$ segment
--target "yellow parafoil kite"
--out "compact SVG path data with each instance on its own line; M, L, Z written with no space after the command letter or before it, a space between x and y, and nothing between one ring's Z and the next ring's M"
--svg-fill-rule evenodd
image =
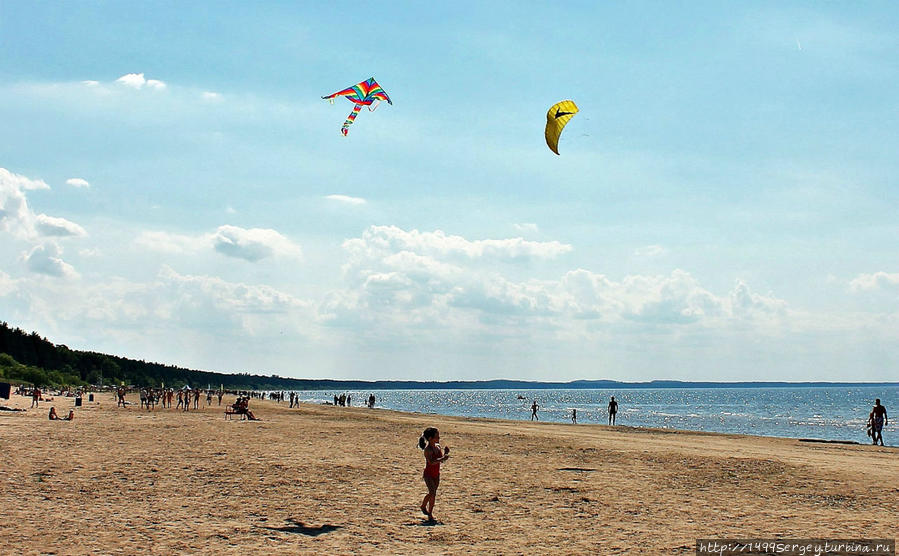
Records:
M559 155L558 148L558 143L562 130L568 122L579 110L575 103L570 100L564 100L553 105L547 113L547 121L545 131L545 137L547 145L555 154Z

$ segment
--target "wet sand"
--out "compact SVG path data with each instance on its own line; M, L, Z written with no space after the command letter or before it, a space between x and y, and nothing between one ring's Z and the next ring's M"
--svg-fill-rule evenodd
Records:
M895 538L899 511L899 449L804 442L786 439L568 424L460 418L314 405L289 410L287 402L252 401L250 406L263 421L224 420L222 406L206 407L202 397L200 411L139 410L136 395L128 409L116 408L112 394L103 393L77 410L75 422L47 421L50 404L64 416L75 402L62 397L23 413L0 412L0 449L3 458L0 497L5 522L0 528L0 550L4 553L112 554L157 553L368 553L693 553L696 537ZM426 491L421 478L424 460L416 442L425 426L437 426L453 457L444 465L432 524L417 509ZM15 396L1 404L28 408L31 399Z

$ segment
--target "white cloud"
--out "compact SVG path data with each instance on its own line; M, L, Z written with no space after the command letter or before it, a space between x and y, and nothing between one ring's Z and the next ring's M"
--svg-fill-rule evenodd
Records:
M650 245L635 249L634 256L642 258L653 258L658 257L664 255L668 253L667 249L659 245Z
M145 86L152 89L161 90L166 88L166 84L160 80L152 79L146 79L144 73L130 73L122 76L117 79L116 82L125 86L136 89L140 89Z
M162 302L164 317L175 318L183 314L184 309L192 306L205 305L215 307L216 312L232 314L260 314L283 313L295 309L308 307L308 303L269 286L227 282L219 277L182 275L166 266L159 272L159 277L166 285L166 290L172 297L170 303ZM203 315L198 314L198 318L209 319L211 315L207 314Z
M0 192L8 188L14 188L20 190L32 190L51 189L44 181L39 179L35 180L21 175L11 173L7 169L0 167Z
M788 315L786 304L780 299L755 293L739 281L731 292L720 295L709 291L688 273L678 269L666 276L629 275L619 281L582 269L568 271L555 280L513 279L494 264L494 257L516 257L524 250L519 241L489 240L472 241L459 237L448 237L439 232L424 234L392 228L371 227L361 237L343 242L350 261L343 267L348 290L331 293L320 306L322 322L342 326L378 323L380 336L393 329L397 335L416 334L430 327L448 330L461 324L471 333L507 334L514 336L540 334L547 330L566 335L586 333L586 327L692 327L727 328L733 325L775 326ZM565 249L554 243L527 245L531 253L547 258Z
M277 256L302 259L302 248L276 231L269 229L247 229L223 224L211 234L189 235L172 233L161 231L144 231L135 240L135 245L152 251L175 254L190 254L212 249L227 256L243 259L254 263L269 257Z
M517 238L494 240L468 240L460 236L448 235L439 230L432 232L406 231L394 226L371 226L363 234L362 238L347 240L343 247L354 256L371 256L378 253L408 251L419 254L440 257L478 259L485 258L503 260L550 259L571 251L572 246L555 241L547 242L535 242Z
M64 219L35 214L28 205L26 191L35 190L49 189L48 185L41 180L34 180L20 175L14 174L0 167L0 232L9 232L18 239L31 240L35 239L40 235L85 235L84 229L77 225Z
M16 290L17 285L15 280L11 278L8 274L0 270L0 297L8 295Z
M203 249L210 247L209 236L193 236L181 234L177 234L161 231L143 231L135 240L135 245L142 248L158 252L178 254L187 254L194 253Z
M85 237L87 233L84 228L77 224L63 218L52 217L42 214L36 216L35 226L38 232L43 236L72 237Z
M201 99L209 101L222 101L222 96L220 93L208 91L201 92Z
M86 188L90 187L89 182L82 178L71 178L66 180L65 184L78 188Z
M514 228L518 231L522 233L539 233L539 226L535 223L514 223Z
M84 80L80 82L82 83L81 84L86 86L89 87L97 87L101 84L97 81L93 80Z
M276 231L269 229L247 229L226 225L219 227L212 237L212 243L215 250L225 255L242 259L252 262L256 262L265 258L276 255L297 258L302 258L302 251L300 247Z
M49 242L37 245L30 251L24 254L23 258L28 268L32 271L37 273L55 277L66 278L77 278L78 274L72 266L61 259L62 250L57 243Z
M366 204L367 201L364 198L354 197L338 194L332 194L325 197L327 199L353 205L359 205Z
M899 273L888 273L881 271L876 273L866 274L861 274L850 282L850 288L853 292L872 291L899 291Z

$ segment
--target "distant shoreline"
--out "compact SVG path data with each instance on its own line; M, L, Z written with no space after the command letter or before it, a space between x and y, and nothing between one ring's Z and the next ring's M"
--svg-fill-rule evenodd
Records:
M454 389L465 390L492 389L515 390L582 389L619 389L684 388L692 389L707 388L711 389L726 388L804 388L827 387L862 387L899 388L899 382L789 382L755 381L734 382L657 380L646 382L624 382L609 380L581 380L566 382L548 382L499 379L482 381L405 381L387 380L369 381L326 379L287 379L294 383L298 387L289 389L311 390L357 389L380 390L437 390Z

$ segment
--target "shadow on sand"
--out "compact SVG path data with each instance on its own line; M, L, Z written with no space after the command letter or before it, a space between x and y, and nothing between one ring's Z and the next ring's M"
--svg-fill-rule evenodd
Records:
M426 518L420 521L415 521L409 522L404 525L414 527L431 527L443 524L439 520Z
M303 535L314 537L340 529L342 527L328 524L324 524L320 526L307 526L302 523L292 519L288 520L288 522L292 524L281 527L262 527L270 530Z

